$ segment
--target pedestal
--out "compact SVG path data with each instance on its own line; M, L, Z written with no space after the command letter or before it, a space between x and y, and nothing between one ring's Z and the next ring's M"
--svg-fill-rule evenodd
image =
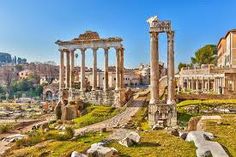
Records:
M159 128L171 127L175 127L177 124L177 116L176 105L174 104L164 104L158 103L160 104L149 104L148 109L148 114L149 124L152 128L155 125L161 127Z

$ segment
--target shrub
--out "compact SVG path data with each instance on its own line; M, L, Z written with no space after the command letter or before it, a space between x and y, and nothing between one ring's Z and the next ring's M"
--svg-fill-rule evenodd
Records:
M74 130L70 127L66 127L65 132L65 134L69 137L67 138L72 138L74 135Z
M12 129L13 128L11 124L0 124L0 133L5 133Z

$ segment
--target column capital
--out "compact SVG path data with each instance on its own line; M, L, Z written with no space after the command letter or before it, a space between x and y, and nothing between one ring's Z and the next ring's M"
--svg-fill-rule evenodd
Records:
M150 37L156 39L158 38L158 32L148 32L150 33Z
M71 52L75 52L77 50L75 49L68 49L70 53Z
M69 50L64 48L59 48L58 51L63 52L67 52Z
M86 48L80 48L81 53L82 52L85 52L86 50Z
M111 48L109 47L104 47L105 48L103 48L105 52L106 50L106 52Z
M171 31L167 32L167 38L168 42L172 40L173 42L174 38L174 31Z
M122 49L122 47L114 47L116 51L121 51Z
M98 47L93 47L92 50L96 52L98 49Z

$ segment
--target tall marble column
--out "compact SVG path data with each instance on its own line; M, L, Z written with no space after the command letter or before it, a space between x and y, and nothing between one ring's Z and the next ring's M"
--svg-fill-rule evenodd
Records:
M197 77L196 82L196 91L200 90L199 89L199 81Z
M201 83L201 91L204 91L204 78L202 78Z
M124 49L122 46L120 54L120 88L124 88Z
M92 90L96 90L97 88L97 52L98 48L93 48L93 79Z
M150 32L150 73L151 77L150 80L150 92L151 96L150 100L150 104L157 104L159 101L159 61L158 44L158 33L156 32Z
M191 90L194 90L194 79L192 77L191 82Z
M59 81L60 85L59 86L60 90L64 88L65 86L64 85L65 73L64 58L64 51L60 49L59 48L60 54L60 66L59 77Z
M116 85L115 90L119 90L120 88L120 51L121 53L120 48L116 48Z
M66 88L69 89L70 81L70 54L69 50L66 50Z
M85 53L86 49L80 49L81 51L81 65L80 69L81 77L81 85L80 89L81 91L85 91L86 90L85 79Z
M71 89L73 85L74 81L74 56L75 54L74 53L75 49L71 50L70 51L70 81L69 88Z
M187 80L187 90L190 90L191 86L190 88L190 81L188 77Z
M174 98L175 96L175 84L174 80L175 82L174 65L174 31L171 31L167 33L168 49L168 57L167 61L168 73L167 77L168 83L168 89L167 104L174 104L175 102Z
M210 78L208 78L207 89L209 93L210 90Z
M107 47L105 48L104 49L104 83L103 87L104 91L107 91L108 89L108 52L109 48Z

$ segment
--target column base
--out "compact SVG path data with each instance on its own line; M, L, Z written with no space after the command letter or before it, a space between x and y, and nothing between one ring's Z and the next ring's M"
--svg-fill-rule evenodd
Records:
M166 104L167 103L169 105L175 105L176 104L175 100L167 100Z

